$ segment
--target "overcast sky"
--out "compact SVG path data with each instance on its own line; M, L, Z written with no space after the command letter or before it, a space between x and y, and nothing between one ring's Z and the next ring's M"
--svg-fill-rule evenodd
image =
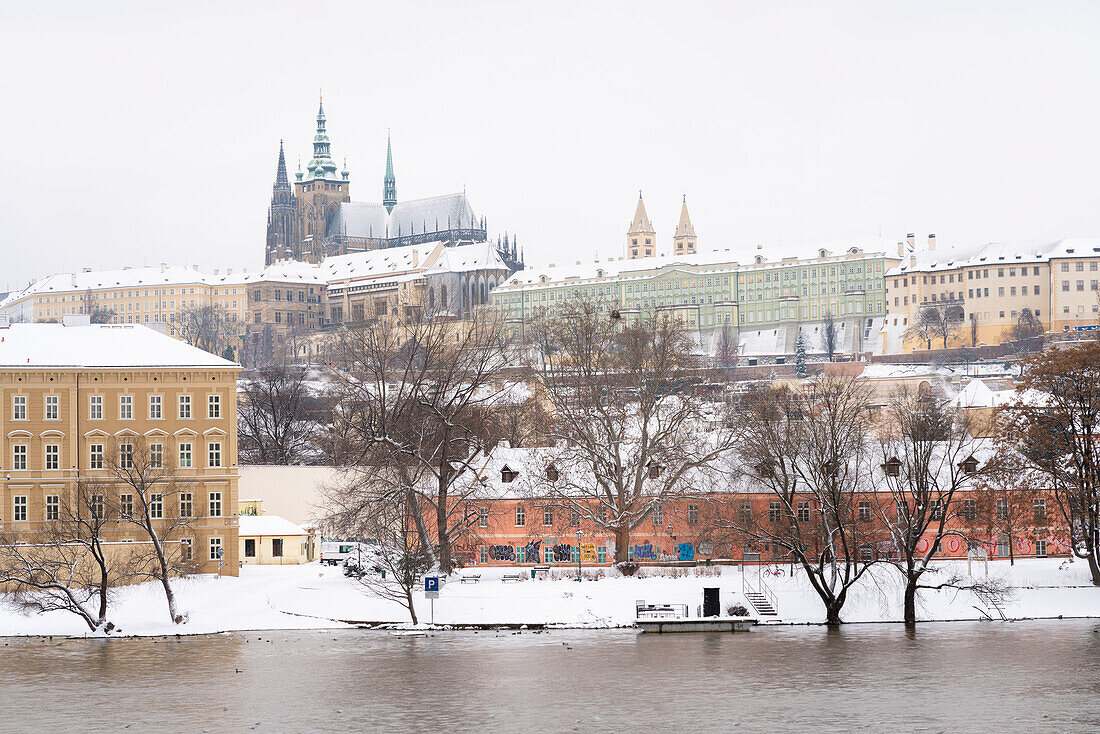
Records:
M465 190L492 232L517 232L531 264L620 255L640 188L664 249L670 249L681 195L686 193L701 249L806 246L830 240L936 232L941 243L1100 235L1100 6L1096 3L773 3L407 3L86 3L6 6L0 41L4 175L0 180L0 291L57 271L165 262L213 267L260 267L279 139L285 137L289 164L309 161L318 89L323 87L333 154L349 163L354 201L380 201L387 127L392 129L399 200Z

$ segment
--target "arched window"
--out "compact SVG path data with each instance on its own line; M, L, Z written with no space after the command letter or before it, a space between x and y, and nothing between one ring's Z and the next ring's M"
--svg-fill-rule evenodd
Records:
M447 308L447 288L444 284L441 288L441 307L445 309Z

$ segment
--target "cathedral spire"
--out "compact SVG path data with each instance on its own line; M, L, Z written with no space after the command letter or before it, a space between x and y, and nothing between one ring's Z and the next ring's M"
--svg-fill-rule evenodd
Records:
M331 157L330 143L326 128L326 118L323 108L323 96L319 101L319 106L316 121L316 131L313 144L314 156L307 166L308 175L307 179L311 180L320 179L336 179L337 166Z
M277 171L275 186L277 188L289 188L289 183L286 165L283 140L280 140L280 146L278 158Z
M386 169L384 181L383 202L388 214L391 213L394 207L397 203L395 177L393 167L391 137L388 129L387 134L387 146Z

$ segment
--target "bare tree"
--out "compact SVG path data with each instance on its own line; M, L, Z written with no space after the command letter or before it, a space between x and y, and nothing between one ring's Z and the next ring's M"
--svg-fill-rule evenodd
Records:
M23 608L37 612L65 611L79 616L92 632L111 632L115 625L108 620L108 606L112 590L126 574L118 567L122 561L120 554L112 554L105 538L105 529L114 522L108 518L113 512L108 488L96 483L79 482L70 496L60 496L55 515L46 521L38 532L8 536L0 541L0 583L10 584L14 590L14 598Z
M723 378L727 380L734 379L735 371L740 359L740 348L734 327L725 323L720 330L715 352L715 367L723 374Z
M971 421L964 413L931 396L902 391L894 395L883 419L878 447L880 486L888 491L892 501L876 509L891 538L896 555L892 562L904 578L904 621L908 624L916 623L916 600L919 589L944 588L944 583L933 586L923 584L922 579L931 570L930 563L945 537L956 536L969 544L970 534L957 527L956 518L967 519L957 498L973 481L980 468L974 454L976 449ZM958 579L946 585L959 586Z
M500 393L493 380L505 362L506 347L498 319L488 311L478 310L470 321L459 322L448 319L421 318L418 309L407 312L406 320L381 316L371 325L339 332L338 360L334 374L345 440L339 449L359 470L346 485L345 505L368 501L381 494L403 493L407 489L417 493L418 501L409 505L421 541L445 574L454 570L453 545L469 529L468 500L480 491L480 483L461 481L492 434L488 411Z
M545 462L557 470L546 474L547 467L534 468L530 475L541 480L531 489L546 500L564 507L614 536L616 562L626 562L631 533L660 504L692 492L701 475L706 475L736 441L736 431L721 413L723 408L709 403L700 385L703 366L682 322L657 315L623 327L600 303L578 300L561 303L555 317L543 316L534 327L534 348L543 385L555 417L549 434L555 445L545 451Z
M242 322L232 313L219 304L183 308L179 311L176 326L179 335L186 343L216 355L223 355L234 352L239 341L239 336L244 328Z
M308 373L305 368L283 365L272 365L249 373L240 380L241 387L238 397L238 428L239 456L242 464L264 464L285 465L307 463L313 460L315 452L314 442L318 431L318 421L324 420L329 413L324 398L312 394L308 381Z
M1036 500L1042 498L1043 494L1040 489L1042 478L1015 449L1009 442L1000 442L982 472L976 477L971 495L974 506L973 515L974 527L982 529L987 535L989 544L995 544L1002 540L1006 540L1010 565L1014 564L1016 542L1035 532Z
M831 310L826 310L823 317L822 342L822 348L830 362L834 361L837 352L838 342L838 329L833 315Z
M730 528L749 541L780 549L804 570L811 585L826 607L826 624L838 626L849 591L877 560L876 550L883 533L860 517L859 503L874 495L867 481L872 453L868 444L868 392L863 385L847 378L828 378L815 382L813 393L801 394L786 388L757 387L743 396L739 417L746 430L735 448L747 480L755 487L762 487L771 499L766 513L749 506L727 515Z
M1055 500L1069 533L1069 544L1075 556L1087 561L1094 585L1100 585L1100 433L1100 342L1088 341L1069 349L1049 350L1028 359L1020 385L1021 395L1030 396L1007 410L1006 436L1053 490Z
M933 340L940 340L943 349L947 349L949 339L958 338L959 328L963 315L961 307L950 307L922 306L916 322L906 330L904 339L924 342L927 349L931 349Z
M192 493L177 482L175 469L165 460L164 443L134 437L118 439L105 457L104 467L118 496L114 500L120 522L134 526L147 538L148 543L135 546L129 574L133 579L152 579L161 585L167 604L170 619L177 625L186 618L177 612L175 593L170 584L171 577L185 575L187 568L181 549L182 537L191 526L194 503Z

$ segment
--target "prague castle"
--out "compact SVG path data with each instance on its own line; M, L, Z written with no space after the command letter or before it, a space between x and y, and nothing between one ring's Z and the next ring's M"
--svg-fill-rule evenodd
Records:
M300 164L293 185L288 175L283 145L281 141L272 198L268 216L265 261L269 265L282 259L318 263L326 257L380 249L440 242L451 245L487 242L485 218L476 216L464 192L407 201L398 200L391 143L388 139L381 203L353 202L351 198L351 177L346 165L340 170L332 156L322 99L317 114L312 158L302 172ZM513 272L521 267L522 260L515 242L506 235L497 248L502 258Z

